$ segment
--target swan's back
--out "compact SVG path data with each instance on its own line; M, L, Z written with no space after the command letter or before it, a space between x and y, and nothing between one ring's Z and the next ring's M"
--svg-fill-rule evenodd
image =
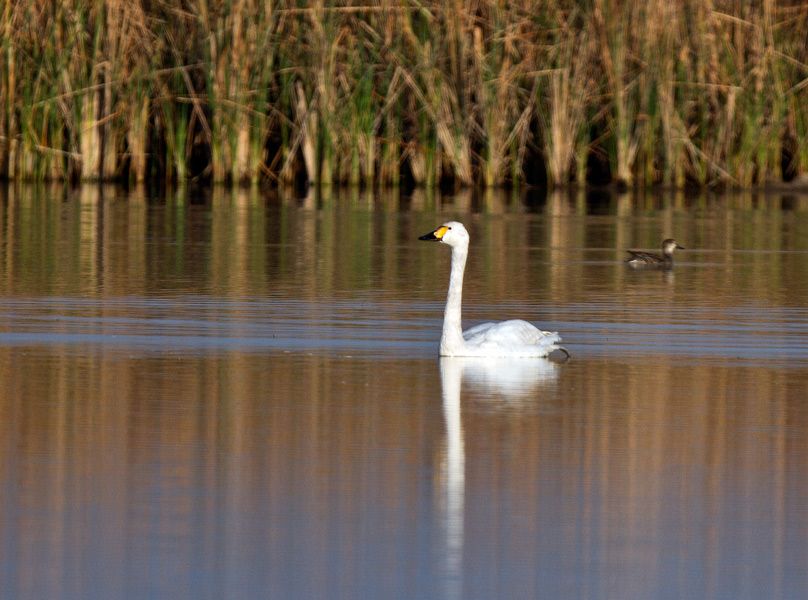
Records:
M562 340L556 332L543 331L523 320L507 320L507 321L483 323L470 328L463 332L463 337L469 350L480 356L509 356L514 357L545 356L558 348L557 344Z

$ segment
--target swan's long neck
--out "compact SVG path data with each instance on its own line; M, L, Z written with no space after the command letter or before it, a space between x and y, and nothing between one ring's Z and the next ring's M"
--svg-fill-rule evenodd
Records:
M465 345L462 333L461 311L462 303L462 293L464 272L468 251L468 245L462 245L452 247L450 281L445 310L443 328L440 346L440 355L445 356L450 356L458 353Z

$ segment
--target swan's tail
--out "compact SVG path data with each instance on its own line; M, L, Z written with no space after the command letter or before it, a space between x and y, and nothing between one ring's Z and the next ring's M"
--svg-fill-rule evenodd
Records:
M564 354L565 356L564 360L561 362L566 362L571 359L571 354L564 346L556 345L554 347L554 351L558 351Z
M556 332L547 331L543 331L544 336L546 336L548 342L552 344L550 347L550 351L548 354L558 351L565 355L564 363L571 358L571 354L566 347L559 344L562 340L561 336Z

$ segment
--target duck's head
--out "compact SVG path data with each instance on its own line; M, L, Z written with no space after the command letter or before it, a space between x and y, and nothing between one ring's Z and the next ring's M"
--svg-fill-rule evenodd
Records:
M453 247L464 245L468 245L469 239L469 235L466 229L461 223L455 221L451 221L445 223L436 229L426 234L419 237L419 240L426 241L439 241L447 244Z
M677 243L673 238L667 238L662 243L662 250L664 254L669 255L673 254L674 250L679 249L684 250L685 248Z

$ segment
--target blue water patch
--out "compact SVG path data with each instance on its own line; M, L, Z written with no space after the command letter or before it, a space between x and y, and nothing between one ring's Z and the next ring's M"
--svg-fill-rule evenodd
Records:
M186 298L121 298L103 299L65 298L3 299L0 303L0 346L61 346L155 352L208 352L212 350L338 354L355 353L370 356L413 357L435 355L440 334L443 308L442 303L332 299L327 300L249 299L225 299L195 296ZM577 356L620 356L667 355L679 357L808 361L808 309L789 307L761 311L760 307L715 308L694 306L661 312L653 307L637 309L594 303L547 309L540 307L474 306L463 325L469 326L498 314L527 313L541 328L560 332L567 347Z

